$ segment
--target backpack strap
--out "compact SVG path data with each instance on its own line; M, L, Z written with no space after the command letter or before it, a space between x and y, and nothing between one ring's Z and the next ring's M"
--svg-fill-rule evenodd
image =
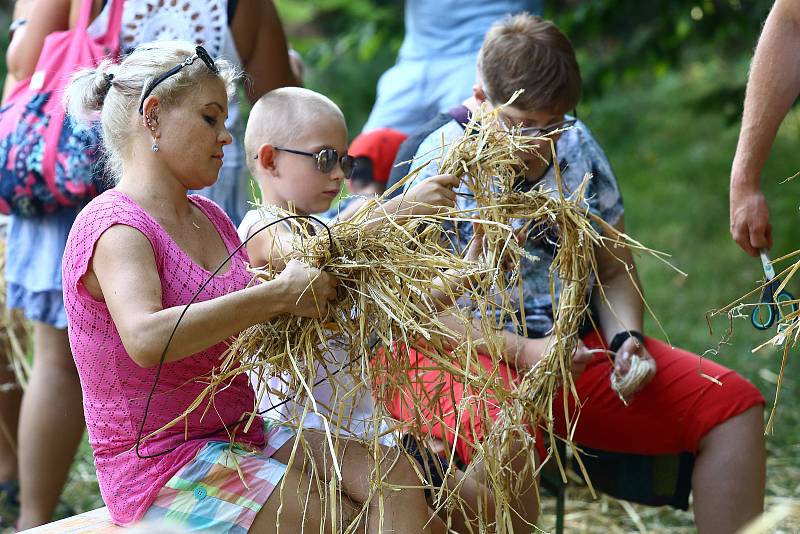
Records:
M459 105L449 110L447 113L449 115L465 130L470 121L472 117L472 113L467 107L463 105Z

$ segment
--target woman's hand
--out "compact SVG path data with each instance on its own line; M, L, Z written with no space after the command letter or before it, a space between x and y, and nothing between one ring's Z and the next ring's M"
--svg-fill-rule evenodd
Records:
M325 317L328 312L329 303L336 298L338 282L337 278L316 268L311 267L296 259L291 259L275 281L281 284L284 289L287 305L286 312L299 316L317 319Z

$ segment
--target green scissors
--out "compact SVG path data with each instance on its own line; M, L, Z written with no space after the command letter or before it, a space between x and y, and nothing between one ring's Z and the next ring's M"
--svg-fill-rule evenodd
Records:
M753 309L750 316L751 322L754 327L759 330L768 330L776 321L780 322L783 318L781 305L788 305L793 313L798 311L798 305L795 301L795 297L785 290L785 289L776 294L776 292L781 283L780 279L776 278L775 272L770 259L764 248L759 252L766 280L762 293L760 301Z

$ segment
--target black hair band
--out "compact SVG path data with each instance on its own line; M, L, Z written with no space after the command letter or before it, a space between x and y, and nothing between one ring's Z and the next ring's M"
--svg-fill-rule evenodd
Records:
M635 330L625 330L616 334L609 345L608 350L613 353L617 353L623 344L628 339L632 337L637 339L642 346L644 345L645 339L642 333Z

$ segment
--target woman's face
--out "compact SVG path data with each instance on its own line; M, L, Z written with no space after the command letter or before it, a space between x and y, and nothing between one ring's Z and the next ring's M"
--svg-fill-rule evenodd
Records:
M213 185L218 178L223 159L223 146L232 143L232 137L224 125L228 111L227 96L223 82L217 79L208 79L189 90L175 103L163 108L158 119L159 126L158 151L157 155L170 170L175 177L188 189L200 189Z

